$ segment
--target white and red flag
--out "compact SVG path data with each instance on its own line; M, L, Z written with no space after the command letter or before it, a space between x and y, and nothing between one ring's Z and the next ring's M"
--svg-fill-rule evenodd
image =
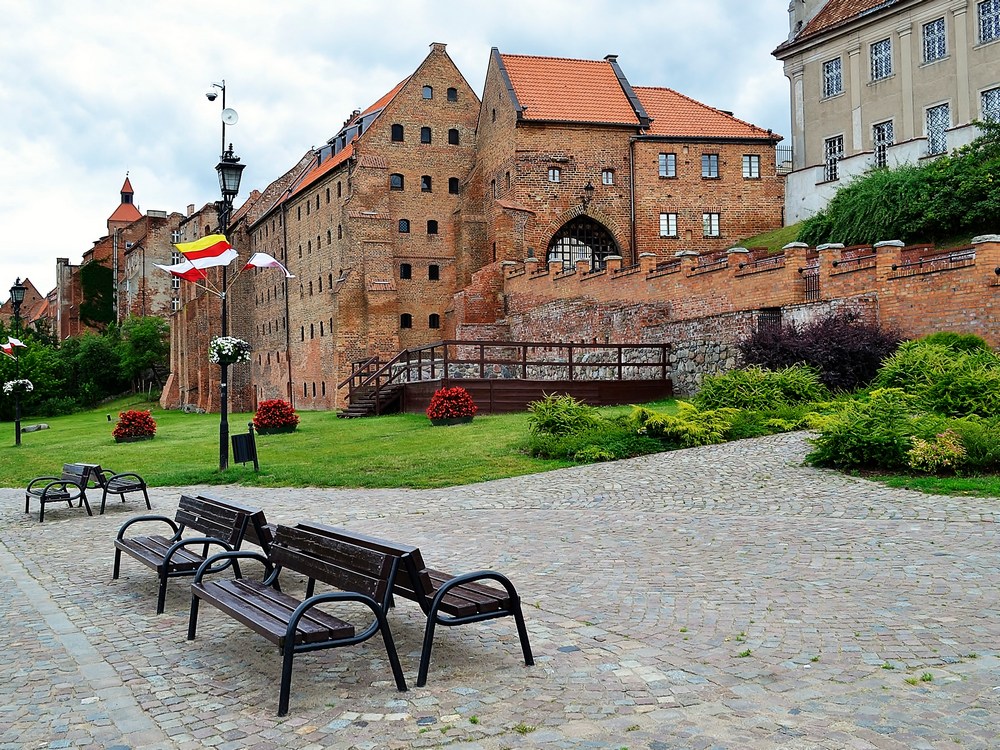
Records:
M295 278L294 275L290 274L285 266L272 256L266 253L257 252L253 255L245 265L243 270L253 267L260 268L277 268L283 271L287 278Z

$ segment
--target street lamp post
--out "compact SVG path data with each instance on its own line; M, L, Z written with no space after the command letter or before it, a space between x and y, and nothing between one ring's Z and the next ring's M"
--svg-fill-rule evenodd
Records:
M234 200L239 191L242 172L246 165L240 163L240 159L234 154L232 144L225 148L225 131L227 123L235 123L235 113L225 107L225 81L220 84L211 84L222 91L222 144L223 150L216 168L218 175L222 200L217 203L220 232L228 238L228 229ZM221 472L228 468L229 462L228 387L228 362L220 359L220 407L219 468ZM222 266L221 301L221 336L228 336L227 283L227 266ZM210 101L214 100L214 92L207 95Z
M13 312L15 329L19 338L21 334L19 310L26 294L26 287L22 285L19 276L10 290L10 295ZM19 388L14 388L15 408L15 446L21 446L21 431L20 422L21 418ZM15 360L15 379L20 380L18 347L12 347Z

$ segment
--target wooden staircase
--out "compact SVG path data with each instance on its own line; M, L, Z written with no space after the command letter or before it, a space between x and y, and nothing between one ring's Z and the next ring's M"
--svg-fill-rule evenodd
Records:
M341 418L358 418L372 416L379 414L395 413L400 412L403 384L383 385L380 389L370 388L363 388L353 391L350 396L350 402L348 407L338 412L337 416Z

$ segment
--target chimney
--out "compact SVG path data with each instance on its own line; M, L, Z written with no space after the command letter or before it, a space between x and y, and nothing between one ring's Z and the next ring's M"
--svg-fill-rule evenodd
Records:
M189 217L193 215L195 208L195 204L188 204L186 214Z
M444 53L446 48L446 44L442 43L435 42L430 45L432 52L437 52Z

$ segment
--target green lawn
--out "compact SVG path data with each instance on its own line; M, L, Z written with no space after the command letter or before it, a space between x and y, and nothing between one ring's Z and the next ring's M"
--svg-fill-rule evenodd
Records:
M97 463L117 471L137 471L151 484L160 486L235 483L266 486L390 487L430 488L457 485L566 467L570 463L532 458L518 451L518 444L527 434L527 413L478 417L470 424L433 428L424 415L398 415L351 420L338 419L333 412L300 412L300 425L295 433L256 436L261 472L255 473L252 465L232 464L226 472L218 472L219 438L219 415L165 411L137 397L112 403L100 409L61 417L22 419L23 425L45 422L51 429L23 434L21 448L14 448L13 423L0 423L0 487L24 487L32 478L57 472L63 462ZM116 444L111 434L118 412L127 408L150 409L157 424L157 435L152 441ZM246 432L252 414L235 414L230 417L230 433Z

